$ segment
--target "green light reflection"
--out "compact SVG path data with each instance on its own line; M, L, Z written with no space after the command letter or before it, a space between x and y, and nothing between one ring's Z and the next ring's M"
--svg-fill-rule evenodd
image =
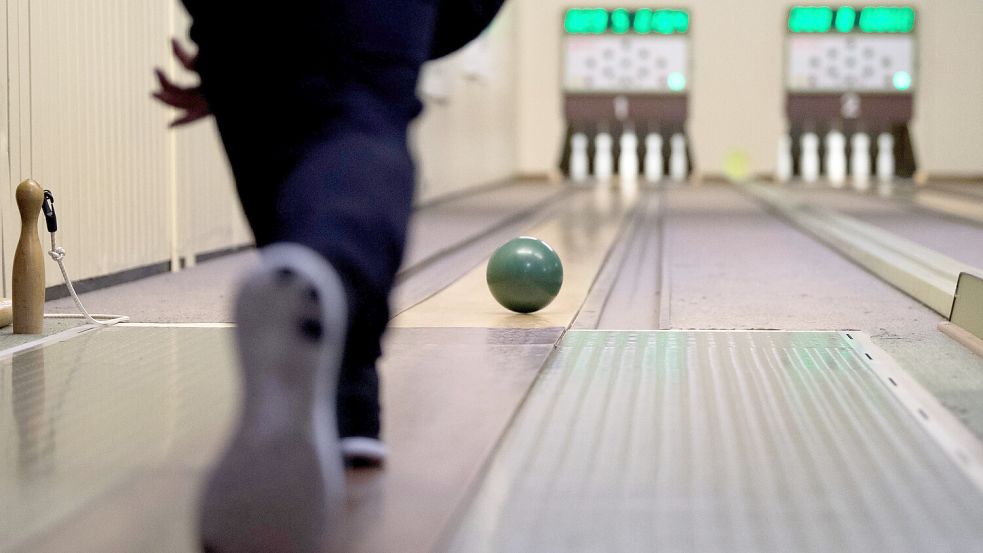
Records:
M675 92L680 92L686 89L686 77L681 73L677 72L673 72L668 75L667 80L667 85L669 89Z
M912 75L905 71L897 71L893 77L893 84L896 89L900 91L907 91L912 87L913 83Z

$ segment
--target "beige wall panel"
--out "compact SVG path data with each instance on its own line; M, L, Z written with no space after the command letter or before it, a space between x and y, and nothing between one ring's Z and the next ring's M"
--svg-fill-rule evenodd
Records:
M463 51L435 63L440 65L446 79L447 97L443 102L425 98L426 111L414 129L415 150L418 161L419 184L418 201L427 201L472 187L504 180L516 173L516 76L515 27L516 5L505 9L489 30L486 37L487 57ZM474 58L487 68L487 77L480 79L470 78L468 68Z
M30 54L30 18L27 0L7 0L7 53L9 88L8 86L10 148L11 180L18 181L21 175L31 171L31 151L29 146L31 138L31 123L30 66L29 62ZM11 186L16 186L18 182L12 182Z
M722 2L718 0L689 0L662 5L686 7L693 13L694 76L692 82L690 132L700 172L721 174L727 154L738 148L750 156L752 172L771 172L774 167L778 137L783 128L783 44L785 12L793 2L778 0L752 0L741 2ZM983 66L978 59L983 51L983 4L978 0L917 0L909 2L920 9L920 27L922 78L917 98L914 137L922 168L934 173L983 173ZM563 0L518 0L518 114L519 170L524 173L543 173L555 165L564 131L560 90L561 26L563 9L571 5L656 7L660 4L637 0L574 2Z
M3 196L4 214L3 222L4 246L3 256L5 293L10 294L9 279L19 229L19 218L14 202L14 191L23 174L29 174L31 165L30 138L30 109L29 34L29 17L26 0L5 0L6 7L5 16L6 48L3 55L3 61L6 65L6 79L3 85L6 89L7 127L7 155L8 165L6 185L0 192Z
M3 265L6 261L3 254L8 248L13 249L14 246L6 246L13 239L7 233L6 222L12 215L11 206L6 200L7 191L10 190L10 133L9 92L8 63L9 49L5 46L4 51L0 58L0 196L5 200L0 203L0 295L8 298L6 275ZM8 35L8 11L7 0L0 0L0 44L7 45Z
M177 234L177 254L188 260L200 254L249 244L253 241L235 192L234 181L214 121L209 119L173 131L174 170L178 196L179 224ZM176 0L174 6L174 34L181 39L187 38L190 19ZM172 64L174 78L185 84L194 84L197 79ZM185 39L188 50L194 51L195 46Z
M166 114L148 95L153 85L151 69L165 61L172 12L169 3L152 0L33 0L30 4L30 57L31 71L32 175L55 193L60 217L60 240L69 253L67 264L73 278L86 278L170 260L171 209ZM49 263L48 285L60 284L60 276Z
M932 174L977 175L983 173L983 58L983 3L979 0L926 0L920 2L921 48L921 88L916 107L916 123L913 137L924 169Z
M176 176L178 185L179 209L178 251L183 258L252 243L252 236L247 227L235 191L233 179L213 121L209 119L176 131Z

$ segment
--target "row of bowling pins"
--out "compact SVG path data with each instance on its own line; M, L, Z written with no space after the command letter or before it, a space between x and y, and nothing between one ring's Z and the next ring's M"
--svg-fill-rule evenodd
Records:
M837 188L845 185L848 166L846 150L847 139L843 133L835 130L828 133L826 137L825 162L826 175L830 183ZM856 188L865 189L869 186L871 174L870 137L864 133L856 133L850 138L852 152L849 162L849 173ZM814 133L804 133L801 138L800 174L804 182L817 182L820 172L819 136ZM896 171L894 153L894 137L889 133L881 133L877 139L876 176L881 183L888 183L892 181ZM786 135L780 140L778 162L776 173L780 182L787 182L792 176L792 139Z
M618 173L621 180L632 181L637 180L642 171L646 181L652 183L660 182L665 176L662 135L655 133L648 134L645 139L645 153L640 165L637 134L630 130L624 132L620 138L620 154L618 160ZM601 132L595 137L595 151L593 163L595 180L602 183L611 181L614 173L613 137L608 133ZM590 168L588 148L589 140L585 133L575 133L571 140L570 177L575 182L584 182L590 177ZM681 133L675 133L670 140L669 176L674 181L681 182L687 178L689 167L685 136Z

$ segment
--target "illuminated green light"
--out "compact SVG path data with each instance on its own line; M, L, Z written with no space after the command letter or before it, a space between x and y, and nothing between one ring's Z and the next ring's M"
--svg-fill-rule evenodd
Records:
M675 92L679 92L685 90L686 86L686 77L682 74L678 72L673 72L668 75L667 80L667 85L669 89Z
M859 23L860 30L865 33L910 33L914 30L915 16L914 8L909 7L867 7L861 11Z
M675 28L675 17L672 11L666 10L660 10L654 16L652 26L654 31L660 34L672 34Z
M689 13L683 10L662 10L642 9L635 11L620 8L611 11L604 9L572 9L567 11L564 20L564 28L567 34L596 35L607 33L624 34L631 32L642 34L657 33L661 34L688 33L690 22Z
M613 32L617 34L626 34L631 28L631 18L628 11L624 9L616 9L611 16L611 27Z
M635 14L634 27L635 32L641 34L649 34L652 30L652 24L653 12L649 9L642 9Z
M607 31L609 22L609 15L607 11L603 9L575 9L567 12L565 19L564 26L567 33L572 34L601 34Z
M603 9L590 10L588 32L594 34L600 34L605 32L609 25L609 13Z
M839 32L844 33L851 32L854 28L856 23L857 11L853 7L845 6L837 9L835 20L835 27Z
M865 33L910 33L914 32L916 13L913 7L887 6L871 6L860 9L849 6L842 6L835 9L828 6L795 6L789 11L788 28L791 33L824 33L833 32L846 33L858 31Z
M682 11L675 11L675 15L676 21L675 25L677 32L683 33L687 33L689 29L689 23L690 17L688 12Z
M798 6L792 8L790 12L788 24L789 30L794 33L822 33L830 31L832 27L834 15L832 8L823 6L819 7L810 7Z
M879 8L865 8L861 13L859 25L861 30L866 33L878 33L883 32L886 25L885 16L885 12Z
M567 12L565 19L564 26L566 32L572 34L578 34L583 32L584 24L584 19L581 10L571 10Z
M915 9L908 7L906 8L900 8L898 16L898 32L903 33L909 33L914 30L915 22Z
M893 84L896 89L900 91L906 91L910 89L913 83L912 76L907 72L903 71L899 71L894 74L893 79Z

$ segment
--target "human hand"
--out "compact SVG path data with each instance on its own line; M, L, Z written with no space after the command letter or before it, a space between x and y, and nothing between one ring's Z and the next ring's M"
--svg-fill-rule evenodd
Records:
M152 93L153 97L165 104L181 111L178 118L170 123L170 127L177 127L189 124L209 116L211 111L200 85L192 87L184 87L171 82L162 69L158 67L155 71L159 84L160 89ZM172 50L176 58L186 70L197 73L196 67L197 55L187 52L177 40L172 39Z

